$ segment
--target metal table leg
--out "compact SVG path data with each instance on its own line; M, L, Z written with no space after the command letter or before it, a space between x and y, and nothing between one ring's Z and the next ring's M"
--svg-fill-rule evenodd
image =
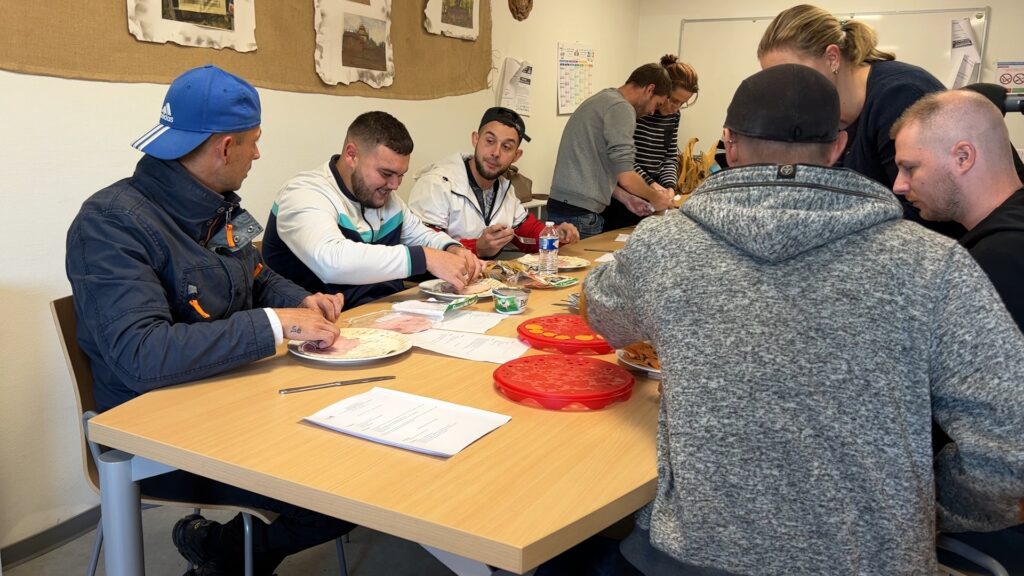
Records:
M142 536L140 491L138 484L132 479L132 455L113 449L100 455L97 464L100 477L101 501L101 519L105 542L104 551L105 573L110 576L143 576L145 572Z

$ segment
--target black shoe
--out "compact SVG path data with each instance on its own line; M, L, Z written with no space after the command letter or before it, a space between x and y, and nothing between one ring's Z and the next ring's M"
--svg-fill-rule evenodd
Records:
M177 521L172 530L172 540L179 553L190 563L195 567L194 572L196 576L202 576L208 573L202 571L205 565L214 560L215 553L208 551L204 545L212 530L220 530L221 524L217 522L208 520L197 514L191 514ZM213 575L220 572L208 572Z
M203 564L196 568L196 576L229 576L240 573L237 571L233 571L229 570L220 562L216 560L212 560Z

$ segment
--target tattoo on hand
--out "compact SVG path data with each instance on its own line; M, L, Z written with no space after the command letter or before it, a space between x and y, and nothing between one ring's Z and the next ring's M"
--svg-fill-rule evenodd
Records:
M295 334L301 334L301 329L299 326L293 325L290 329L290 333Z

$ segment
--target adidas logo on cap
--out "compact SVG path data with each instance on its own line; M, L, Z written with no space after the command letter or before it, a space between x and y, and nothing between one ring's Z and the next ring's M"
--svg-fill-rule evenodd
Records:
M169 102L166 102L161 110L160 116L161 120L165 121L173 124L174 120Z

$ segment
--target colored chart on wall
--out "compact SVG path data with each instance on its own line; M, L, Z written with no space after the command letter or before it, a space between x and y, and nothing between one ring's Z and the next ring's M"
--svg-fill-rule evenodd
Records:
M587 98L593 93L592 81L595 51L592 45L559 42L558 47L558 115L571 114Z

